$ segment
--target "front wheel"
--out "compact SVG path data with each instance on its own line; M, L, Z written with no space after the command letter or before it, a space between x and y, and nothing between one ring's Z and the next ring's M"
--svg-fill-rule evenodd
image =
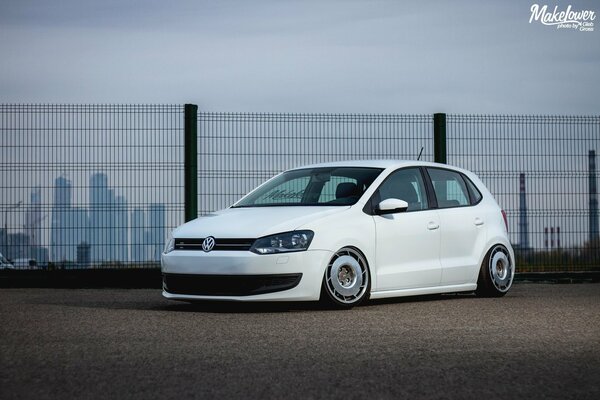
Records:
M484 259L480 271L477 284L476 294L483 297L500 297L505 295L511 287L514 275L514 265L511 259L509 251L503 245L495 245L488 253Z
M365 257L357 250L350 247L345 247L335 253L329 263L325 272L323 283L321 300L329 300L330 304L340 308L350 308L358 305L368 298L370 290L370 279L368 266Z

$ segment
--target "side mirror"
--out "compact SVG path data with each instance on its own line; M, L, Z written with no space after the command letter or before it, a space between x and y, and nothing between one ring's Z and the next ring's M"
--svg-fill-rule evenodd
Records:
M408 209L408 203L403 200L392 198L381 201L378 205L375 210L376 214L380 215L397 213L404 212Z

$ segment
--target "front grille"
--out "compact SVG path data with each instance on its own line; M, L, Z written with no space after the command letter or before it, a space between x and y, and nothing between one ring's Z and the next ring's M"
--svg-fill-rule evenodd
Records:
M169 293L187 295L224 296L245 296L271 293L291 289L298 285L302 276L301 272L296 274L252 275L208 275L186 274L163 274L163 289Z
M225 239L215 238L215 247L210 251L248 251L251 247L255 240L256 239ZM203 251L202 244L205 238L175 238L174 250L198 250Z

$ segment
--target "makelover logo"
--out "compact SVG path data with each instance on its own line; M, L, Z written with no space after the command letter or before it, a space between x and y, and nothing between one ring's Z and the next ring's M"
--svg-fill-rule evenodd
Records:
M574 10L570 4L565 10L559 10L558 6L554 6L552 10L546 5L533 4L530 9L531 13L529 21L530 24L536 21L548 26L556 26L557 29L571 29L590 32L594 31L595 11L591 10Z
M215 240L214 237L210 236L205 238L202 244L202 247L205 252L209 252L213 249L215 244Z

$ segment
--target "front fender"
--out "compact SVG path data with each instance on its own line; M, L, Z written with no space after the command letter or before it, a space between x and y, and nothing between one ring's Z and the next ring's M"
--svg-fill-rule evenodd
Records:
M375 268L375 253L376 237L375 224L372 217L363 213L360 209L356 213L351 209L344 213L331 215L316 222L305 224L300 229L309 229L316 233L310 246L310 250L325 250L334 253L344 247L353 247L357 249L364 255L369 267L372 287L376 287L376 274L373 268ZM323 265L323 274L327 266Z

